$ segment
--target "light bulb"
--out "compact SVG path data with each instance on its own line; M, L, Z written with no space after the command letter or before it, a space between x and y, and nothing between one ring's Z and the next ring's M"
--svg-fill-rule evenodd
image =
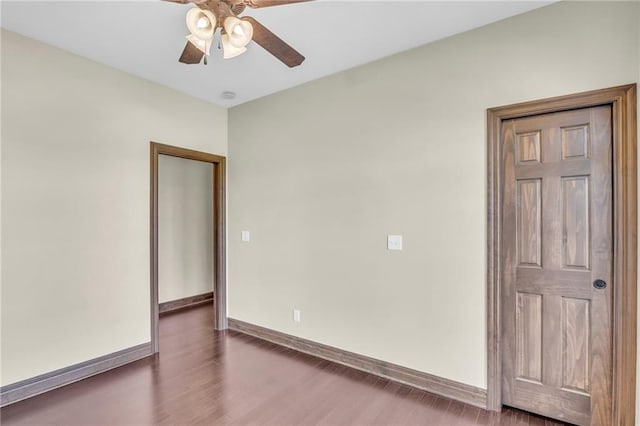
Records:
M203 29L208 27L209 25L209 20L205 17L200 17L197 22L197 27Z
M234 35L243 36L245 35L245 33L241 25L236 25L233 30Z

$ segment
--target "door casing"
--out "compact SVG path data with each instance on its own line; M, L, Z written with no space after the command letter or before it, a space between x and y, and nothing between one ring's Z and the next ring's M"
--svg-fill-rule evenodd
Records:
M214 265L214 329L219 330L224 330L228 328L226 309L226 158L221 156L168 145L150 142L150 169L151 173L150 210L150 234L151 256L150 262L151 290L151 341L153 353L159 352L159 318L158 295L158 166L159 154L204 162L212 164L214 168L213 179L213 218L214 240L214 256L211 260Z
M613 365L612 418L611 425L620 426L635 424L637 296L637 107L636 84L622 86L488 109L487 114L487 168L488 172L487 253L487 410L500 411L502 405L501 372L501 292L502 280L499 272L502 257L500 195L502 189L500 153L502 121L511 119L601 105L612 105L613 167Z

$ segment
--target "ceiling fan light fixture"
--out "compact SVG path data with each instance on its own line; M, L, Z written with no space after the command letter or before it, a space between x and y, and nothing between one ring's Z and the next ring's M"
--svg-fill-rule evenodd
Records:
M190 34L190 35L186 37L188 41L201 51L206 55L209 56L212 43L212 39L203 39L199 38L192 34Z
M223 48L223 58L228 59L236 57L246 52L248 48L244 47L237 47L232 44L230 38L229 34L222 34L221 40Z
M214 14L208 10L204 10L197 7L194 7L187 12L186 20L187 26L192 35L202 40L209 40L213 39L217 25L217 20Z
M164 0L172 3L187 4L194 6L187 12L186 21L190 34L178 62L185 64L197 64L202 63L203 57L206 65L212 44L219 41L218 50L223 47L223 58L233 58L246 52L249 42L254 41L256 45L265 50L288 67L292 68L301 65L306 58L253 17L249 16L238 17L247 7L258 8L283 5L304 2L312 0ZM216 38L217 28L220 28L221 38Z
M253 27L250 22L231 16L224 19L224 27L225 31L229 37L229 41L235 48L243 48L252 40L253 34Z

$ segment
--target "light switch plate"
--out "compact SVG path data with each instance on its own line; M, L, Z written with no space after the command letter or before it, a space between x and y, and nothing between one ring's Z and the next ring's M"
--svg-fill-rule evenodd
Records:
M246 230L242 230L244 231L241 231L242 241L245 242L249 242L250 240L250 231Z
M387 240L387 246L388 250L402 250L403 248L403 239L402 235L388 235Z

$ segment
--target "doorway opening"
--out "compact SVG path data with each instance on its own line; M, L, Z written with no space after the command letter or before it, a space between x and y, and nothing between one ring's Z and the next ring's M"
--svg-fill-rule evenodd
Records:
M226 306L226 252L225 248L226 234L225 205L226 182L225 157L183 148L151 142L150 147L151 193L150 207L151 283L151 341L154 354L159 352L159 317L160 313L159 268L159 260L160 256L159 247L160 228L159 215L160 206L159 201L159 165L162 158L166 156L180 159L191 160L210 164L213 168L211 175L213 185L207 186L212 192L208 198L211 203L210 210L213 214L209 216L212 222L210 228L213 233L213 238L211 250L207 250L211 257L210 262L213 267L211 273L213 280L213 296L214 322L213 327L217 330L223 330L227 328ZM178 303L187 304L197 304L206 300L209 295L207 292L188 298L184 298ZM162 304L168 309L172 308L170 304Z
M487 325L488 351L487 408L499 412L503 403L518 398L516 386L550 388L544 376L558 382L557 395L543 394L536 409L544 412L564 390L582 398L585 415L578 423L622 425L635 424L637 293L637 139L636 84L488 109L488 228ZM610 323L610 336L604 339L609 347L611 380L604 390L600 389L592 395L588 376L601 367L598 354L586 355L579 387L575 369L567 370L565 360L576 358L568 352L579 347L586 352L600 346L586 328L582 329L583 343L577 346L569 333L573 314L583 313L584 321L572 321L580 326L600 321L592 310L591 302L575 288L562 295L563 289L543 277L568 271L571 280L583 270L591 274L593 268L585 244L599 244L590 230L609 232L611 244L609 301L603 305ZM600 174L608 179L609 191L601 191L610 201L611 223L592 225L575 222L577 208L583 209L584 217L598 218L600 208L589 201L580 207L575 203L593 193L595 199L602 201L591 185L590 175L593 171L589 163L596 158L589 150L596 135L586 119L572 124L550 124L558 136L553 149L558 149L557 159L545 165L543 151L545 142L549 148L551 136L544 136L544 125L534 124L541 117L550 122L587 109L603 110L609 119L609 169ZM552 311L544 310L545 294L515 285L519 267L525 284L551 288L559 314L553 318L544 318ZM584 243L580 245L586 257L576 260L574 250L569 264L562 252L574 235L582 235ZM517 357L518 349L541 348L537 358ZM557 253L544 255L544 238L554 238ZM606 287L603 280L595 279L591 293L599 297ZM557 217L543 230L544 218L557 203ZM588 166L585 170L560 170L563 160L572 160L571 167ZM544 185L559 196L544 200ZM575 227L569 237L560 228L556 234L550 228ZM546 255L553 270L546 274L542 263ZM526 214L518 213L518 200L529 209ZM559 184L542 183L549 173ZM529 236L526 244L517 242L526 232ZM602 412L608 419L594 419ZM577 223L585 226L582 231L576 230ZM557 348L548 344L553 341L559 342ZM537 318L536 322L527 322L527 318ZM572 209L569 217L565 209Z
M158 198L159 232L158 262L159 312L161 317L170 313L200 305L208 305L212 310L214 277L213 250L214 231L213 212L213 177L214 165L209 163L161 154L159 158Z

